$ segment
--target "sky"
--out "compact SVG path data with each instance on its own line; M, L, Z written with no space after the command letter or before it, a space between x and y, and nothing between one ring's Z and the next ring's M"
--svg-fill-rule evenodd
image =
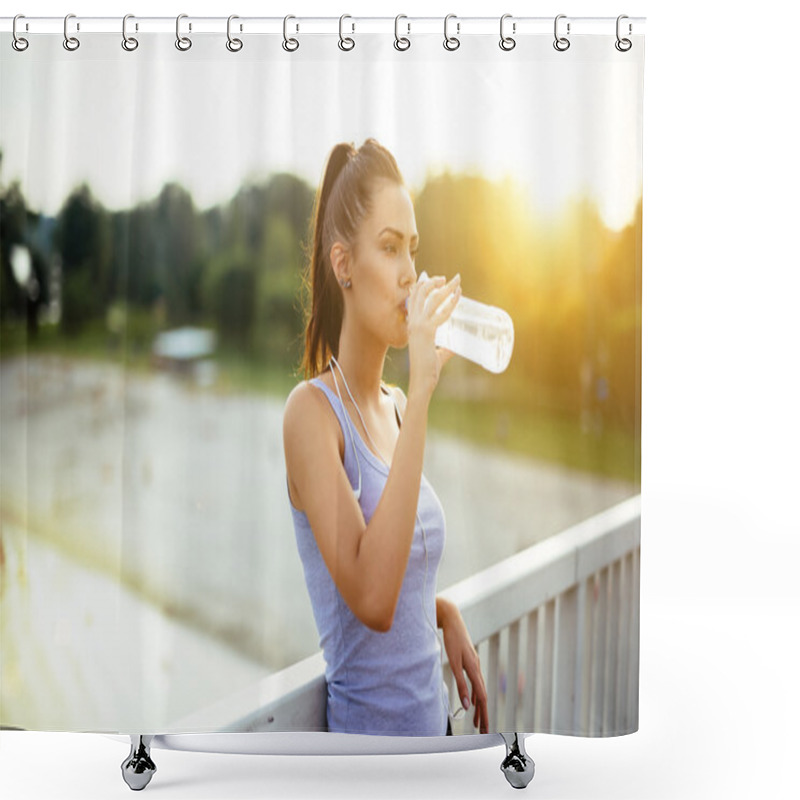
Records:
M489 179L515 178L540 214L554 214L571 198L587 194L597 202L605 222L614 229L627 224L641 195L643 36L629 54L615 51L613 34L574 36L569 52L557 53L548 35L520 37L514 51L502 52L496 35L465 35L457 52L446 52L439 35L417 36L409 52L396 52L387 33L361 34L353 51L343 53L336 47L337 35L307 35L297 53L284 53L275 35L252 35L238 54L225 50L225 33L197 36L190 51L177 51L174 33L150 33L132 54L120 48L120 34L85 33L78 51L66 52L58 35L36 38L24 54L0 47L0 145L3 151L2 184L19 179L31 207L54 215L71 189L84 180L107 209L120 210L157 195L163 183L173 180L187 186L200 210L228 200L247 179L266 179L272 172L291 171L317 186L330 148L339 140L359 144L372 135L393 152L411 189L420 189L427 175L445 170L484 174Z

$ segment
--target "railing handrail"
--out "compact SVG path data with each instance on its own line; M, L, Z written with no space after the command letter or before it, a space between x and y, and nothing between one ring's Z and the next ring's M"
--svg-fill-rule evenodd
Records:
M476 645L544 603L573 587L603 567L614 562L640 544L641 495L636 495L449 587L440 594L457 605ZM206 731L326 730L326 701L325 662L321 651L176 722L171 728L175 731ZM230 723L221 728L220 720L228 718Z
M440 594L457 605L475 643L482 641L531 610L560 594L606 565L615 561L640 543L641 496L637 495L587 519L449 587Z

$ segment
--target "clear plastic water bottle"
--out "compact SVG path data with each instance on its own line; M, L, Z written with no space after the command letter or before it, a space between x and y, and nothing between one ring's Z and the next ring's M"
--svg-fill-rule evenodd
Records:
M478 364L492 373L502 373L507 367L511 358L514 342L514 333L513 322L509 314L500 308L475 301L462 295L447 321L437 328L434 343ZM422 272L419 276L418 281L429 280L427 272Z

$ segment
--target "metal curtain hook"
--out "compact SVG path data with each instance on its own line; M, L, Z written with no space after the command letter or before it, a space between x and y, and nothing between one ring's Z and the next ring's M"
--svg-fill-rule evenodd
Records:
M617 18L616 25L616 39L615 46L618 51L622 52L626 52L631 49L632 43L630 39L620 37L620 24L622 19L628 19L628 15L621 15ZM632 26L629 22L628 27L628 33L632 34Z
M347 18L352 19L351 15L345 14L339 18L339 40L338 45L341 50L346 51L352 50L354 48L355 44L354 40L349 37L343 37L343 21ZM355 22L352 25L352 31L355 32Z
M400 14L395 19L395 38L394 47L400 51L406 51L411 45L410 39L406 37L400 37L398 27L399 20L403 18L407 19L407 16ZM407 23L408 33L410 33L410 23Z
M512 18L512 14L504 14L500 20L500 41L499 45L501 49L508 51L514 49L516 42L512 37L506 37L504 34L504 23L507 18ZM512 32L516 33L516 28L515 23L512 23Z
M180 20L183 18L188 18L188 14L179 14L176 19L176 48L182 51L186 51L192 47L192 40L189 38L181 35L180 30ZM190 22L189 27L191 33L191 24Z
M283 36L284 40L282 44L283 49L290 52L297 50L299 46L299 41L295 38L287 38L287 23L289 19L297 19L292 15L288 15L284 17L283 30ZM299 26L296 26L296 30L299 30Z
M122 48L129 52L137 49L139 44L137 39L127 35L127 20L135 16L131 14L124 15L122 26L122 36L123 36L121 44ZM138 24L137 29L138 31Z
M560 14L556 16L554 24L554 33L555 39L554 44L554 48L562 52L567 50L570 46L570 41L564 37L559 37L558 30L558 23L560 19L567 19L566 15ZM567 26L567 34L570 34L570 24L568 21Z
M25 17L24 15L18 14L13 18L12 32L13 36L12 43L12 47L19 52L26 50L29 45L28 40L17 35L17 20Z
M68 35L68 20L77 16L72 13L65 15L64 22L64 38L63 47L69 51L75 51L80 45L80 41L76 38Z
M452 51L457 50L460 45L460 40L456 37L452 37L448 36L448 21L452 18L456 18L456 14L449 14L445 17L444 24L444 40L443 45L447 50ZM456 32L460 34L460 23L456 22Z
M231 38L231 23L233 19L239 19L238 15L232 15L228 17L227 24L227 37L226 48L232 52L237 52L243 48L243 42L238 38Z

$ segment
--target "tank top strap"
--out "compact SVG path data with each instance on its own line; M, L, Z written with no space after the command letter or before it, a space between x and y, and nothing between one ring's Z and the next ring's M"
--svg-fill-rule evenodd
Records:
M329 401L343 427L344 427L344 423L343 414L346 413L342 402L336 393L329 388L325 382L318 377L314 377L309 380L310 383L322 389Z
M336 392L331 389L318 376L307 381L323 390L339 422L344 439L344 446L345 458L344 465L352 484L355 483L354 489L357 499L361 496L362 485L361 468L357 452L357 432L353 431L352 424L347 416L347 412ZM355 474L356 469L358 474L356 479Z
M386 385L382 383L381 387L385 394L389 395L394 403L398 425L402 425L402 417L399 406L396 399L395 394Z
M335 412L344 432L347 422L343 416L347 413L342 401L336 393L322 380L318 377L314 377L309 380L309 382L321 388L325 393ZM398 425L402 425L402 417L397 400L393 392L383 383L381 383L381 388L384 393L390 396L395 407Z

